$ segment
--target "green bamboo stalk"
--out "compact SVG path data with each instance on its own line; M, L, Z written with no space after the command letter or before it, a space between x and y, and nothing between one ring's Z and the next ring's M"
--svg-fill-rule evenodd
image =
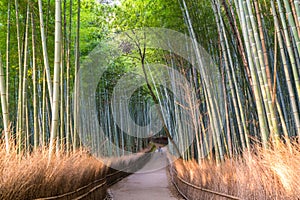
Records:
M77 91L77 84L78 80L77 73L79 69L80 65L79 61L80 55L80 46L79 42L80 34L80 2L82 1L78 0L77 3L77 25L76 30L75 57L75 73L74 78L75 76L75 80L74 99L74 114L73 112L74 120L74 124L73 149L75 151L77 146L78 140L77 142L78 134L78 112L78 102L79 104L77 97L79 91Z
M295 24L296 24L297 31L299 36L300 36L300 23L297 18L297 13L295 3L294 5L293 0L289 0L289 4L290 3L293 15Z
M36 150L39 145L39 138L38 121L38 115L37 110L38 112L37 95L37 78L36 71L37 73L36 64L36 59L35 34L35 25L34 20L33 13L31 13L31 19L32 37L32 71L33 89L33 112L34 118L33 122L34 128L34 149Z
M61 60L60 83L60 145L61 143L60 149L63 151L65 147L65 126L64 122L65 122L64 99L64 88L65 82L64 73L64 69L66 65L66 57L67 39L67 15L66 17L67 7L66 0L64 0L63 3L63 38L61 56Z
M250 85L252 85L252 82L249 68L247 58L246 60L246 55L239 29L237 25L237 19L236 19L232 3L230 1L229 4L229 9L225 0L222 0L224 6L226 11L227 18L229 19L229 23L232 31L234 35L234 40L235 38L238 48L239 52L242 58L243 63L245 72L246 72ZM239 17L239 12L238 15Z
M55 5L55 51L54 64L53 95L53 101L51 127L50 137L49 154L49 163L52 156L54 149L54 143L57 136L58 123L59 117L59 99L60 77L61 57L61 42L62 44L61 29L61 0L56 0Z
M233 64L232 58L230 55L230 51L227 37L225 32L223 31L224 36L225 40L225 44L226 46L229 59L229 66L227 66L228 74L228 78L230 79L232 90L233 98L233 102L235 105L237 101L237 105L234 106L236 110L235 109L235 114L236 112L238 117L240 115L239 119L241 121L237 123L239 123L242 125L243 129L241 130L244 130L240 132L240 136L242 141L242 145L244 142L243 149L245 149L245 146L250 152L250 144L248 136L249 134L247 128L246 120L245 119L244 108L243 108L239 92L238 91L238 84L237 86L238 81L235 74L235 70ZM232 82L231 77L232 75L233 80ZM231 69L231 74L229 70ZM245 139L246 143L244 141ZM230 65L230 69L229 68ZM233 81L233 85L232 83Z
M44 68L43 73L43 78L42 95L42 147L45 147L46 145L46 114L47 116L46 109L46 73Z
M7 11L7 29L6 46L6 94L7 110L8 114L9 112L9 93L9 88L10 90L9 84L9 80L10 62L10 30L11 14L11 10L10 6L11 4L11 0L8 0Z
M259 4L257 0L254 0L254 4L256 15L257 22L259 33L259 37L261 41L261 49L262 47L264 61L266 74L267 78L267 82L270 90L272 88L272 84L270 71L270 67L269 63L268 54L266 46L266 44L263 27L262 20L262 16L261 16Z
M246 45L246 49L248 57L249 67L250 67L251 75L253 83L252 88L253 86L254 97L257 109L258 116L261 135L262 141L264 147L267 148L268 139L269 131L267 125L267 120L265 115L264 108L262 100L261 92L258 79L254 62L251 55L252 50L251 50L249 38L248 29L246 22L246 18L245 13L244 14L245 9L240 11L240 17L241 17L240 21L243 32L245 45ZM245 8L245 6L243 0L239 0L239 7L241 8Z
M72 0L70 0L69 18L69 22L67 38L67 52L66 57L67 61L66 66L66 144L67 152L69 152L71 148L70 149L71 139L70 120L71 122L70 117L70 66L71 58L70 60L71 55L70 54L71 50L71 46L72 30Z
M199 103L194 100L192 101L191 97L189 94L188 98L188 101L189 105L191 108L192 121L194 129L196 140L196 146L197 160L200 165L200 163L204 153L201 152L201 149L200 144L204 144L200 141L199 116L200 114L198 109L199 107ZM192 68L192 77L190 81L192 84L192 82L196 83L197 80L196 75L197 77L196 69L194 68ZM191 156L194 158L195 158L195 156ZM197 88L196 85L195 88ZM192 147L193 149L193 146Z
M265 47L264 43L265 41L262 33L261 32L262 39L259 35L257 31L258 30L257 26L252 10L251 4L249 0L245 1L247 2L248 11L250 18L252 29L254 33L254 41L256 45L252 49L258 54L258 58L259 62L257 62L257 68L259 68L258 73L259 78L262 92L265 104L265 108L267 113L267 118L269 122L270 132L274 139L277 141L279 137L278 124L276 116L275 109L276 109L272 103L271 90L270 83L268 80L268 78L267 71L269 71L269 67L268 60L263 50L263 47ZM250 30L249 32L250 36L250 41L252 38L252 33ZM261 24L260 17L259 18L258 23Z
M222 85L224 97L225 118L226 124L227 144L228 142L228 154L229 158L232 158L233 154L232 145L231 133L230 126L229 117L229 113L227 95L226 82L225 69L224 70L225 66L223 63L223 60L221 59L220 63L221 69L222 81ZM222 58L222 50L220 50L220 58ZM219 44L219 49L221 49L220 45Z
M292 78L289 72L287 61L287 56L286 58L285 50L283 42L283 38L282 38L279 26L279 21L277 17L274 1L275 0L271 0L271 4L272 12L274 20L274 24L278 40L280 49L281 56L283 63L285 76L288 89L288 93L291 104L292 110L296 128L296 132L299 136L300 126L300 122L299 115L296 103L296 98L292 83Z
M300 1L298 0L294 0L294 4L297 15L297 19L299 24L300 24Z
M2 63L2 56L0 51L0 88L1 100L1 104L3 120L4 130L4 134L6 153L9 154L10 150L9 125L9 115L7 107L6 97L6 93L5 80L4 71Z
M18 87L18 104L17 113L18 111L17 120L17 140L19 152L21 150L22 140L22 106L21 108L22 100L22 64L21 45L20 32L19 15L18 0L15 0L16 25L17 33L18 54L18 64L19 68Z
M44 24L43 13L42 0L38 0L39 9L40 27L41 37L43 53L43 57L44 65L46 72L47 83L49 95L51 107L52 109L53 95L53 91L51 77L49 63L47 47L47 38L45 34L45 28Z
M297 28L296 25L293 15L293 14L290 4L289 0L283 0L286 12L286 16L288 20L289 26L291 30L291 33L294 38L298 52L298 55L300 55L300 41Z
M279 0L277 0L277 4L279 11L279 13L283 30L285 41L285 42L287 46L288 55L290 59L292 70L293 75L296 88L296 93L295 93L299 98L300 96L300 83L298 71L296 66L296 62L292 46L290 39L290 35L288 31L288 27L285 20L285 17L281 3ZM300 124L296 124L296 131L299 136L300 134ZM299 50L298 53L299 54L300 54Z
M218 109L218 105L215 105L215 102L211 93L210 82L207 78L208 77L202 77L204 80L204 84L206 89L205 91L207 95L205 95L207 101L209 105L208 107L210 112L209 117L211 117L210 121L212 124L212 131L214 136L215 142L215 144L218 150L218 154L216 154L217 158L217 160L222 161L223 161L224 158L223 151L221 143L221 132L220 134L221 129L220 122L218 118L218 114L219 110ZM185 0L182 0L183 7L188 25L188 29L191 35L194 48L195 54L197 60L201 65L202 61L201 56L198 47L198 42L197 44L195 33L193 29L188 10L186 4ZM204 69L201 66L200 69L202 73L201 74L205 75Z
M27 114L26 116L27 104L27 81L28 63L28 44L29 26L29 17L30 11L29 4L28 2L27 9L26 20L25 29L24 50L23 54L24 58L23 64L24 62L23 69L23 73L22 78L23 76L22 87L22 94L21 109L22 109L21 113L22 113L21 119L22 129L20 130L24 131L25 135L26 136L27 130L26 122ZM21 138L20 142L22 143L23 142L22 135ZM25 136L25 145L26 143L26 138ZM26 145L25 148L26 150Z
M224 25L222 20L222 16L220 14L220 7L217 6L217 3L215 3L216 7L215 6L214 11L216 16L216 20L218 28L218 32L220 33L220 43L223 54L225 66L229 83L229 88L231 92L234 108L236 115L238 125L239 133L241 139L242 149L248 148L250 151L249 147L250 148L248 140L246 124L245 122L243 110L238 92L237 82L235 74L235 70L233 68L233 64L226 34L224 30ZM231 72L230 74L230 70L231 68ZM247 141L246 143L244 142Z
M25 143L24 141L25 147L23 148L27 151L25 152L30 152L30 146L31 148L30 140L29 121L29 115L28 100L30 98L26 98L25 107L25 113L24 111L25 115Z

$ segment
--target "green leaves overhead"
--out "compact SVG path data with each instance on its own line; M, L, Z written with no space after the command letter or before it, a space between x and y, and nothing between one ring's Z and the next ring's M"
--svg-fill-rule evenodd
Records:
M182 13L178 1L174 0L147 0L143 1L127 0L122 0L120 6L116 8L114 24L113 25L116 31L126 30L143 27L163 27L177 30L182 31L184 30L184 23Z

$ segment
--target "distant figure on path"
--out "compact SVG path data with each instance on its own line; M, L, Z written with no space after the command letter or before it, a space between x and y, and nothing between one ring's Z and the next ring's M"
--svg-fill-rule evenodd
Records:
M158 153L159 151L162 155L163 153L161 146L159 146L158 151Z

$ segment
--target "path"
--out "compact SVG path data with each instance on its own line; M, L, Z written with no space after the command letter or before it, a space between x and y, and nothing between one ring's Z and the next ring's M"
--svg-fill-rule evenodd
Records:
M112 186L110 189L113 196L113 200L173 200L177 200L177 198L173 196L169 188L168 178L166 173L166 165L167 159L165 154L158 153L154 153L154 154L148 163L140 170Z

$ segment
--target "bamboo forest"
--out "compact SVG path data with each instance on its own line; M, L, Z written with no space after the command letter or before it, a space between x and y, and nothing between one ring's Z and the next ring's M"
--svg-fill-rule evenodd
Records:
M300 0L0 0L0 92L1 96L0 125L0 199L7 200L97 199L130 200L204 200L208 199L271 200L300 200L300 194L300 72Z

